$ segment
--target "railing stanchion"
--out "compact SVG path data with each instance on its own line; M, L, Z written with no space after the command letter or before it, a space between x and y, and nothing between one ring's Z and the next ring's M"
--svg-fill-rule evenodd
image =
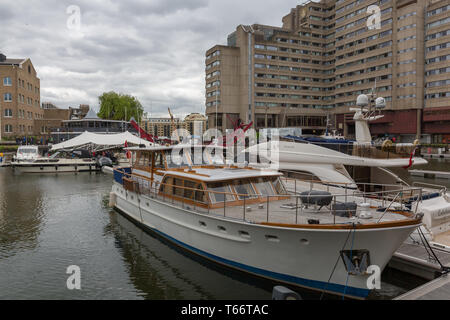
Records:
M266 198L267 214L266 222L269 222L269 195L267 195Z
M400 210L403 210L403 199L404 191L403 187L404 188L402 184L401 196L400 201Z
M332 212L331 212L333 216L333 224L336 224L335 218L336 220L336 216L335 212L333 215L333 209ZM336 195L334 195L334 205L335 211L337 207L336 206Z
M225 218L226 214L226 194L224 194L224 202L223 200L224 204L224 209L223 214Z
M366 202L366 185L364 182L363 195L364 202Z
M419 189L419 193L418 197L416 201L416 204L415 215L417 215L417 212L419 204L422 199L422 189Z
M299 223L298 222L298 217L297 219L298 215L298 197L296 194L296 211L295 224Z
M244 196L243 207L243 219L245 222L246 207L246 196Z

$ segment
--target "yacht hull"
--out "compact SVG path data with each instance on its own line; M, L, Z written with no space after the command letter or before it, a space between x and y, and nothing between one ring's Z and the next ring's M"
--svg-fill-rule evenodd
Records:
M185 249L217 263L255 275L293 285L356 298L366 298L370 291L368 284L370 275L349 275L340 256L341 250L368 250L370 257L370 264L378 266L382 272L396 250L418 225L410 225L387 228L361 229L343 229L293 228L256 224L196 211L189 207L181 208L163 200L125 190L121 184L114 182L111 194L112 205L133 220Z

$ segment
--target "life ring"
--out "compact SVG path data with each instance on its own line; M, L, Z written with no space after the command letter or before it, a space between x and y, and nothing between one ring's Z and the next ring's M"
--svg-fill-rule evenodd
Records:
M392 148L393 142L390 140L385 140L382 144L382 149L385 150L389 149L391 146Z
M127 149L126 155L127 159L130 159L131 157L131 152L128 150Z

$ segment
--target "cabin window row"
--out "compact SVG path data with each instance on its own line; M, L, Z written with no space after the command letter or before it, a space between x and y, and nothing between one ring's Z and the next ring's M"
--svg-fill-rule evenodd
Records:
M238 201L246 199L253 199L262 196L270 196L283 195L287 194L282 183L278 177L269 178L265 177L260 178L246 179L242 179L225 182L211 182L207 183L208 195L210 202L214 204L217 203ZM161 192L165 195L178 197L192 200L203 203L208 202L205 196L203 185L201 183L174 177L166 177L161 188Z

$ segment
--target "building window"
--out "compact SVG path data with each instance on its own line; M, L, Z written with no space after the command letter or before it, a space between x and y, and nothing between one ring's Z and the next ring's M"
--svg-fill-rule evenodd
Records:
M10 93L5 93L4 96L4 101L7 102L12 102L12 94Z
M12 84L11 78L9 77L5 77L3 80L3 85L6 86L11 86Z
M13 114L11 109L4 109L4 117L12 117L12 113Z
M5 129L5 133L12 133L12 125L10 124L6 124L4 128Z

